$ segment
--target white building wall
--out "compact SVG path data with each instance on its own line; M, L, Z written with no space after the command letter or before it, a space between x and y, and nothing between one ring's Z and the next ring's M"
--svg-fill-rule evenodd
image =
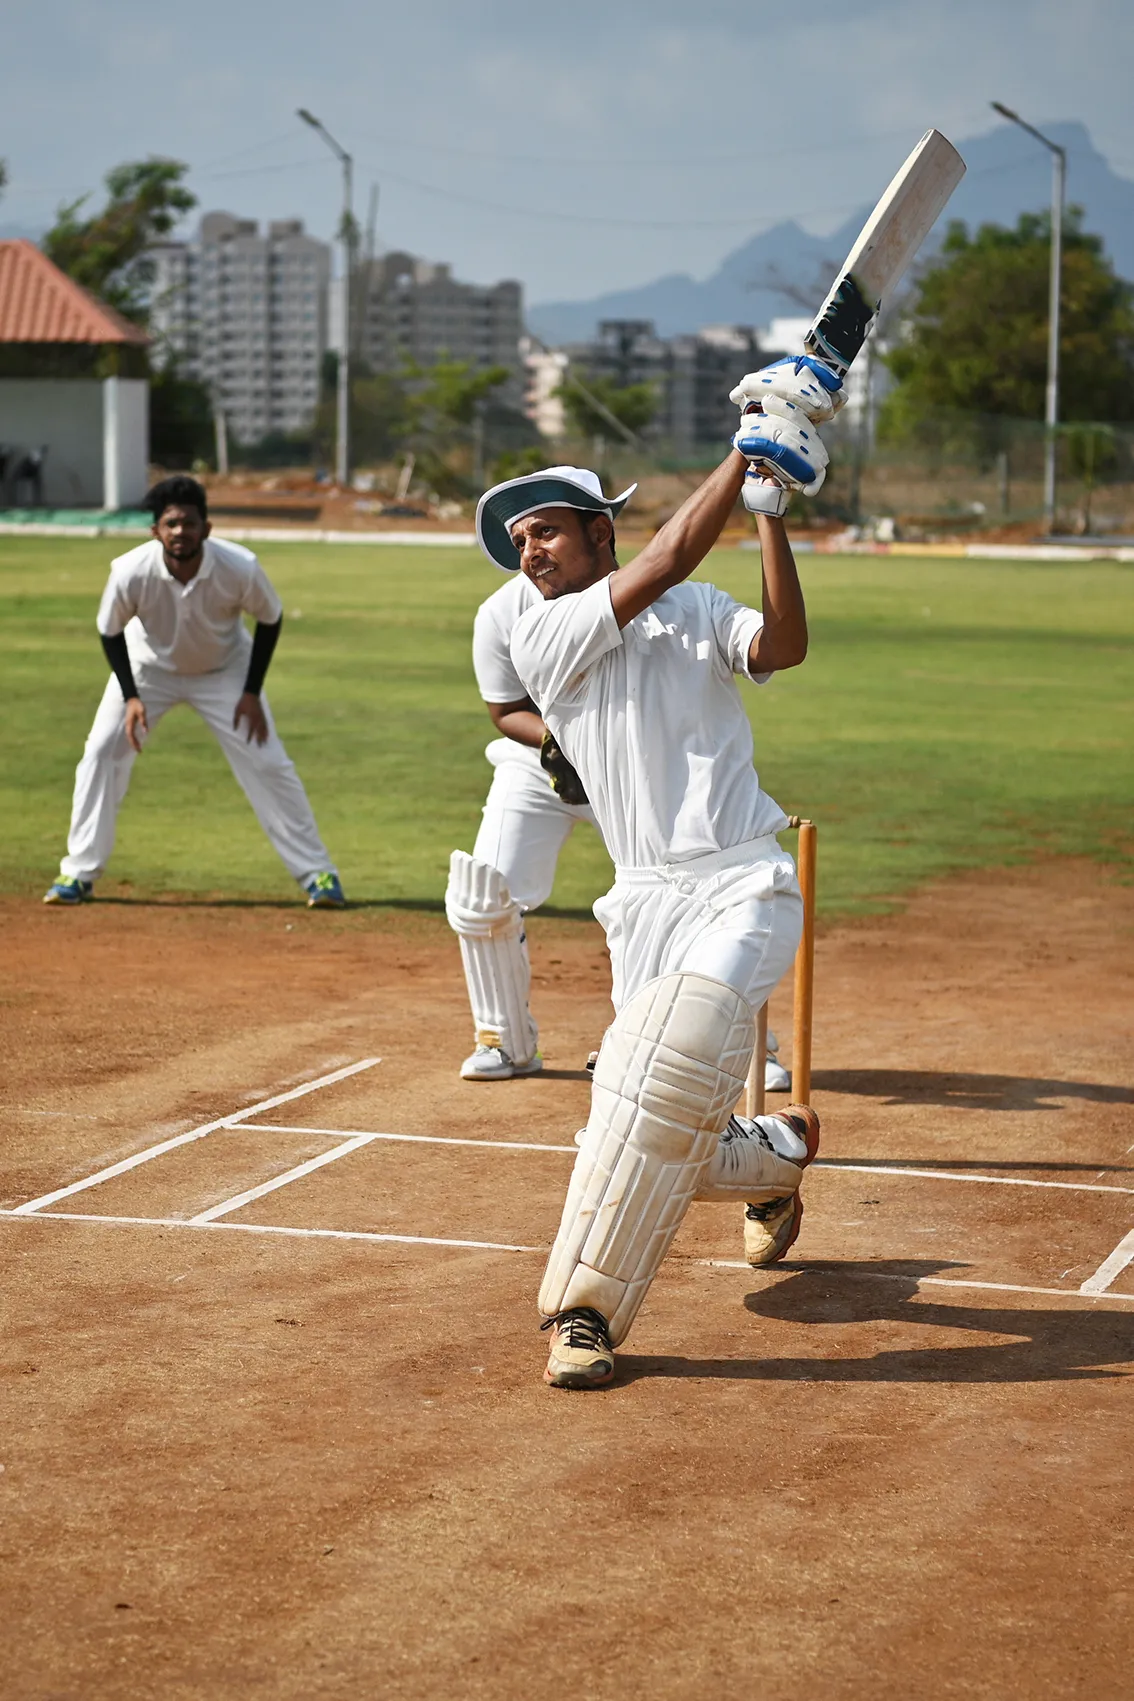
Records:
M103 383L96 379L0 379L0 441L10 462L2 504L12 502L12 472L18 457L30 450L46 449L42 478L42 493L45 506L60 508L104 505L104 416Z
M149 385L147 380L111 377L102 381L103 401L103 504L108 510L137 507L144 497L148 484L147 470L149 431Z

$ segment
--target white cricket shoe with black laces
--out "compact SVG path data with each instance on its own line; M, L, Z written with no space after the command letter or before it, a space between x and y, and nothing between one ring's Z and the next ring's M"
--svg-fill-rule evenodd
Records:
M594 1308L580 1307L567 1310L545 1321L540 1329L552 1331L551 1349L544 1379L549 1386L572 1389L588 1389L608 1385L614 1378L614 1354L605 1317Z

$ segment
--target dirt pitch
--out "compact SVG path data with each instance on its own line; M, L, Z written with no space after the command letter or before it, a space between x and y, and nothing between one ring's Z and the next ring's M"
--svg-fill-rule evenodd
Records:
M901 916L828 928L818 941L815 1102L824 1120L823 1167L811 1171L797 1260L762 1277L742 1270L735 1210L695 1206L630 1340L615 1388L588 1396L546 1391L533 1307L541 1256L492 1246L546 1246L557 1212L587 1094L581 1063L608 1017L602 940L589 923L534 919L532 934L548 1073L529 1082L469 1087L454 1079L468 1031L455 948L439 916L383 912L310 915L296 907L104 902L77 913L0 905L4 1011L2 1204L8 1212L222 1118L229 1123L28 1214L0 1216L5 1321L0 1346L0 1532L5 1701L366 1697L817 1699L1130 1697L1134 1654L1130 1532L1134 1267L1119 1252L1134 1218L1133 892L1091 866L1067 864L959 879L919 895ZM381 1061L303 1093L296 1089L377 1056Z

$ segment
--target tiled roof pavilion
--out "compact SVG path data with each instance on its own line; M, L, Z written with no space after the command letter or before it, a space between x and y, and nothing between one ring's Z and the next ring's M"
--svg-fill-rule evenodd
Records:
M71 280L29 240L0 241L0 343L147 346L149 339L145 332Z

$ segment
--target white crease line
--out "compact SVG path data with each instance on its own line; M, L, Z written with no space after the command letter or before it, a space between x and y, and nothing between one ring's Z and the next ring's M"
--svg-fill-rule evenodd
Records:
M363 1135L370 1140L439 1144L511 1150L542 1151L576 1155L577 1147L513 1141L500 1141L458 1137L447 1137L385 1132L375 1132L260 1123L251 1126L265 1131L308 1134L347 1139L356 1139Z
M265 1182L229 1198L188 1219L193 1226L205 1225L303 1177L367 1144L374 1136L360 1134L327 1151L320 1154Z
M182 1218L158 1218L58 1212L45 1212L37 1215L34 1220L98 1223L114 1226L124 1225L273 1234L301 1238L320 1238L510 1252L547 1254L549 1247L373 1232L236 1223L220 1221L200 1222ZM1109 1303L1134 1304L1134 1295L1100 1292L1085 1287L1075 1290L969 1280L906 1276L881 1272L859 1270L848 1264L844 1273L855 1279L907 1282L914 1281L917 1287L928 1286L1020 1293L1074 1299L1085 1297ZM702 1259L695 1262L702 1267L752 1272L752 1267L745 1261ZM0 1209L0 1217L12 1219L26 1215L24 1211ZM829 1268L811 1273L832 1274Z
M1079 1291L1084 1294L1091 1295L1105 1294L1113 1282L1134 1259L1134 1229L1132 1229L1104 1261L1097 1271L1082 1284ZM1111 1295L1107 1297L1120 1297Z
M199 1222L184 1218L162 1218L102 1215L52 1211L36 1214L33 1220L152 1226L167 1228L241 1232L279 1235L302 1238L310 1237L510 1252L547 1254L548 1248L506 1243L361 1231L237 1223L225 1221ZM0 1217L15 1218L26 1215L20 1211L0 1209Z
M293 1089L196 1128L146 1149L75 1182L25 1203L8 1214L23 1215L33 1214L53 1203L127 1172L170 1151L223 1128L230 1128L241 1124L246 1118L352 1076L381 1062L376 1056L343 1068Z
M907 1282L914 1282L917 1287L927 1286L974 1289L1061 1297L1067 1299L1077 1299L1083 1296L1130 1304L1134 1304L1134 1294L1129 1295L1100 1292L1086 1287L1061 1289L974 1280L908 1276L886 1272L860 1270L849 1264L840 1270L854 1279ZM732 1269L753 1272L753 1267L745 1261L703 1259L696 1262L711 1268ZM829 1265L819 1268L802 1265L803 1272L831 1276L835 1274Z
M1134 1187L1106 1184L1087 1184L905 1167L846 1163L836 1160L817 1160L809 1167L814 1170L921 1178L1033 1188L1127 1195L1134 1195ZM492 1148L497 1149L554 1152L575 1155L578 1147L546 1144L381 1132L370 1134L373 1139ZM264 1131L309 1134L342 1139L355 1138L364 1131L293 1125L259 1123L254 1126Z
M846 1163L836 1160L817 1160L809 1167L814 1170L883 1175L902 1177L907 1176L961 1182L980 1182L988 1184L1099 1193L1134 1194L1134 1188L1108 1184L1089 1184L986 1175L982 1173L966 1173L905 1167Z

